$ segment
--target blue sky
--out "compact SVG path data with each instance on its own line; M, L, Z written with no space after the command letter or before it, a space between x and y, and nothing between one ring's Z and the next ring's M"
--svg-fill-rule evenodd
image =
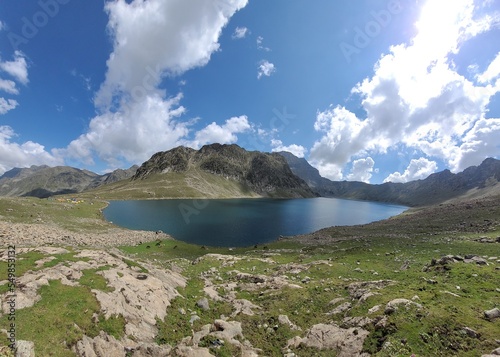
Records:
M496 1L452 0L356 0L352 1L252 0L125 0L113 1L41 0L37 1L0 1L0 174L13 167L26 167L34 164L67 165L103 172L144 162L156 152L182 145L198 148L211 142L235 143L249 150L271 151L286 150L307 159L323 176L336 180L355 180L376 183L387 181L400 182L423 178L446 167L456 173L489 157L500 158L500 4Z

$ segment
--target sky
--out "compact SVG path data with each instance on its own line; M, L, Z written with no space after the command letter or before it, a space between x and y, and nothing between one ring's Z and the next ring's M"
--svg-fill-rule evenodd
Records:
M486 157L500 157L500 0L353 0L349 1L259 0L22 0L0 2L0 175L14 167L69 165L102 173L143 163L155 153L183 145L197 149L209 143L237 144L248 150L289 151L308 160L323 176L335 180L361 181L375 184L416 180L447 168L457 173L472 165L479 165Z

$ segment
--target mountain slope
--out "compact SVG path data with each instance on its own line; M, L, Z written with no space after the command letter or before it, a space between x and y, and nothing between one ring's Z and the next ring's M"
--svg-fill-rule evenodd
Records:
M199 150L183 147L178 147L168 151L156 153L147 161L141 165L132 179L131 184L139 187L144 180L144 186L148 185L148 181L155 180L161 180L162 175L167 181L175 179L178 185L184 185L187 191L197 190L199 195L212 197L226 194L232 192L236 197L243 196L300 197L313 197L314 193L302 179L293 174L286 161L281 155L257 152L249 152L236 145L229 145L213 144L204 146ZM184 176L184 183L179 182Z
M30 196L44 198L60 194L78 193L90 189L131 177L135 172L138 166L134 166L127 170L117 170L104 175L99 175L87 170L82 170L66 166L49 167L50 166L32 166L29 168L15 168L5 173L0 178L0 196Z
M473 193L478 196L486 195L490 192L497 192L500 188L500 161L492 158L485 159L479 166L472 166L460 173L454 174L447 170L432 174L425 179L413 181L406 183L386 183L377 185L367 184L362 182L340 181L331 181L320 176L318 171L314 168L304 159L297 158L292 153L281 153L286 160L294 173L306 181L314 191L323 196L385 202L413 206L420 206L438 203Z

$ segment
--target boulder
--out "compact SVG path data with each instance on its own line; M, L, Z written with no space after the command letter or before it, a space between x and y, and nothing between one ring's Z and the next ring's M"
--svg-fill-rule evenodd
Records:
M419 309L421 309L423 305L414 302L410 300L402 298L397 298L387 303L385 310L385 314L389 315L393 313L398 310L401 305L403 305L407 308L414 306Z
M496 308L493 309L489 310L488 310L484 312L485 317L490 320L492 320L500 317L500 309Z
M205 311L208 311L210 309L208 299L206 298L201 298L196 302L196 306L200 308Z
M329 315L334 315L341 314L347 311L352 307L351 303L347 302L341 304L326 314Z
M291 330L301 330L301 328L294 324L290 321L287 315L279 315L278 320L278 321L280 324L289 326Z
M16 357L35 357L35 354L34 343L30 341L21 340L17 340L19 341L16 341Z
M311 327L311 329L307 331L304 338L297 336L287 342L287 347L299 348L301 346L317 348L321 350L328 349L337 351L336 356L341 357L362 356L363 345L364 341L369 334L369 332L361 328L354 328L344 329L335 324L318 324Z
M468 327L466 327L462 330L471 338L476 339L480 337L480 334L478 333L474 330Z
M82 340L77 342L76 346L74 347L74 351L78 357L122 357L125 355L124 346L112 336L108 335L102 331L99 335L94 338L91 338L87 336L83 336Z

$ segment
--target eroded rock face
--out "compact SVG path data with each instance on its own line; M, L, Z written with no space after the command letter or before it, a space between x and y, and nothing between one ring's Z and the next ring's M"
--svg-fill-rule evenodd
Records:
M311 327L311 329L307 331L305 337L296 337L288 341L287 347L293 347L297 348L301 346L312 347L320 349L330 349L338 351L337 357L346 357L363 356L362 351L364 341L369 334L369 332L361 328L354 328L344 329L334 324L318 324Z
M17 279L16 302L16 309L22 309L32 306L41 299L39 292L40 287L48 285L50 280L59 280L63 284L71 286L78 286L84 270L106 267L103 271L98 271L107 281L109 287L114 290L110 292L92 290L96 297L106 318L116 315L122 315L126 321L125 330L126 335L143 344L152 343L157 333L156 319L164 319L171 300L179 295L175 288L186 285L186 279L178 273L144 264L148 271L147 273L139 273L136 268L128 266L118 255L98 250L83 250L74 256L83 260L62 263L54 266L36 271L29 271ZM93 339L86 336L75 346L80 356L125 356L123 341L116 341L113 337L102 334ZM58 254L69 253L69 251L58 248L36 248L36 250L48 254ZM4 313L8 313L9 307L7 299L2 299L3 303L2 309ZM140 274L146 275L146 279L137 279ZM137 343L132 343L132 347L137 347Z
M379 290L391 285L395 284L395 282L390 280L379 280L375 281L370 281L351 283L348 287L348 292L352 299L365 301L367 298L367 294L372 294L369 296L373 296L372 290Z
M124 357L128 356L135 357L163 357L170 356L172 348L168 345L159 346L151 343L141 343L138 345L134 342L129 340L119 341L114 338L101 331L99 335L93 338L86 336L84 336L82 340L77 343L73 350L78 357Z
M98 290L93 291L107 319L115 315L122 315L126 322L125 331L126 335L134 337L137 341L152 342L157 333L156 318L163 320L166 315L166 310L172 300L179 295L176 288L180 286L185 286L185 279L177 273L161 271L150 267L148 278L143 280L137 279L137 272L130 269L113 268L101 272L106 279L110 287L115 289L111 292L105 292Z

